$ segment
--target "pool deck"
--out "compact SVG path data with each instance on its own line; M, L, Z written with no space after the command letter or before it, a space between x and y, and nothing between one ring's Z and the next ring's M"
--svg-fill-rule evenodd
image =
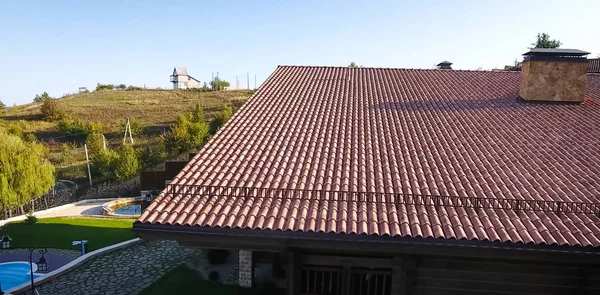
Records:
M82 254L78 251L73 250L57 249L48 249L48 252L44 254L45 257L49 263L49 271L51 271L61 267L78 258ZM29 249L2 249L0 252L0 263L9 262L20 261L29 262ZM39 252L34 252L32 257L34 262L38 260L40 256ZM43 272L36 272L39 273L45 273Z

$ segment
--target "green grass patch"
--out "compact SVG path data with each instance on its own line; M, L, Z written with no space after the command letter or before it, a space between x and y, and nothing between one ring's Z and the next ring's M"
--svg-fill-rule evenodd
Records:
M194 294L211 295L282 295L285 293L280 289L274 289L268 286L261 286L248 289L205 280L195 271L182 264L163 276L163 277L144 289L139 295L190 295Z
M0 229L0 235L8 234L12 239L12 248L22 248L41 247L80 250L78 246L72 246L71 242L77 240L88 240L88 252L131 239L135 237L131 229L134 219L85 218L62 218L53 218L39 219L37 223L32 225L26 224L20 221L7 224Z

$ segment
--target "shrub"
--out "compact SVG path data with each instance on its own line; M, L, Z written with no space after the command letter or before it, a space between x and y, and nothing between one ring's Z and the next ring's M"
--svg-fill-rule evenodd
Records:
M41 105L41 110L44 120L47 121L51 122L58 121L66 117L66 113L65 112L58 104L57 100L51 99L46 99L45 101L44 99L42 106Z
M93 133L102 133L103 128L101 123L93 123L95 122L87 123L81 119L75 118L62 118L58 123L58 128L60 132L65 133L71 135L87 135Z
M37 140L36 136L32 133L31 132L27 132L23 134L22 139L27 142L30 143L36 142Z
M112 84L105 84L97 83L96 91L105 90L112 90L116 87Z
M140 150L138 158L140 165L142 169L146 169L154 167L160 164L165 161L168 156L164 142L159 142L158 146L150 147L145 147Z
M164 137L167 151L175 153L182 153L196 149L202 146L206 142L209 137L209 126L204 122L203 111L198 104L193 111L186 116L182 115L177 118L175 125L172 126L169 134Z
M135 151L133 147L128 144L121 149L119 153L119 157L115 166L115 175L117 180L127 180L131 178L136 175L139 169L139 165L137 156Z
M65 133L71 135L85 135L88 133L88 129L87 124L83 121L79 119L67 118L62 118L58 123L58 130L63 133Z
M120 84L115 87L116 89L125 90L127 87L128 86L124 84Z
M144 88L137 86L135 86L131 85L127 87L126 90L126 91L130 91L143 90Z
M34 102L40 102L45 101L51 99L51 98L47 92L44 92L40 95L36 95L34 99Z
M233 108L227 105L223 111L221 111L214 119L213 118L209 124L209 132L210 134L214 134L232 117L233 113Z
M219 277L219 273L216 271L211 271L208 276L209 280L212 281L218 281Z
M89 152L93 155L101 153L104 149L104 135L101 133L97 132L93 132L89 134L88 133L86 140L86 142Z
M90 162L91 162L91 168L93 175L97 175L106 179L115 179L115 168L119 159L119 154L113 150L107 149L95 155L92 155Z
M32 225L38 222L38 218L33 215L32 212L28 212L27 216L26 214L26 219L24 221L25 224Z
M218 265L222 264L226 262L229 256L230 252L229 250L221 249L211 249L206 252L206 257L210 265Z

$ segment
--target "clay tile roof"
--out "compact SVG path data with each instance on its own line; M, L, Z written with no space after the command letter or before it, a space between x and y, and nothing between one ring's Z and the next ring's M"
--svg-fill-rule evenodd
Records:
M387 236L455 239L599 247L600 223L596 206L600 201L600 75L589 74L585 101L580 104L527 103L517 97L521 73L502 71L452 71L368 68L280 66L250 99L212 139L143 213L137 223L183 226L193 226Z

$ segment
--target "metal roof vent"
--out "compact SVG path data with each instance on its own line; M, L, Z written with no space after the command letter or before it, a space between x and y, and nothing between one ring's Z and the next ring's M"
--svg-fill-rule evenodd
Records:
M451 68L452 63L448 61L444 61L437 64L437 69L450 69L451 71L452 67Z

